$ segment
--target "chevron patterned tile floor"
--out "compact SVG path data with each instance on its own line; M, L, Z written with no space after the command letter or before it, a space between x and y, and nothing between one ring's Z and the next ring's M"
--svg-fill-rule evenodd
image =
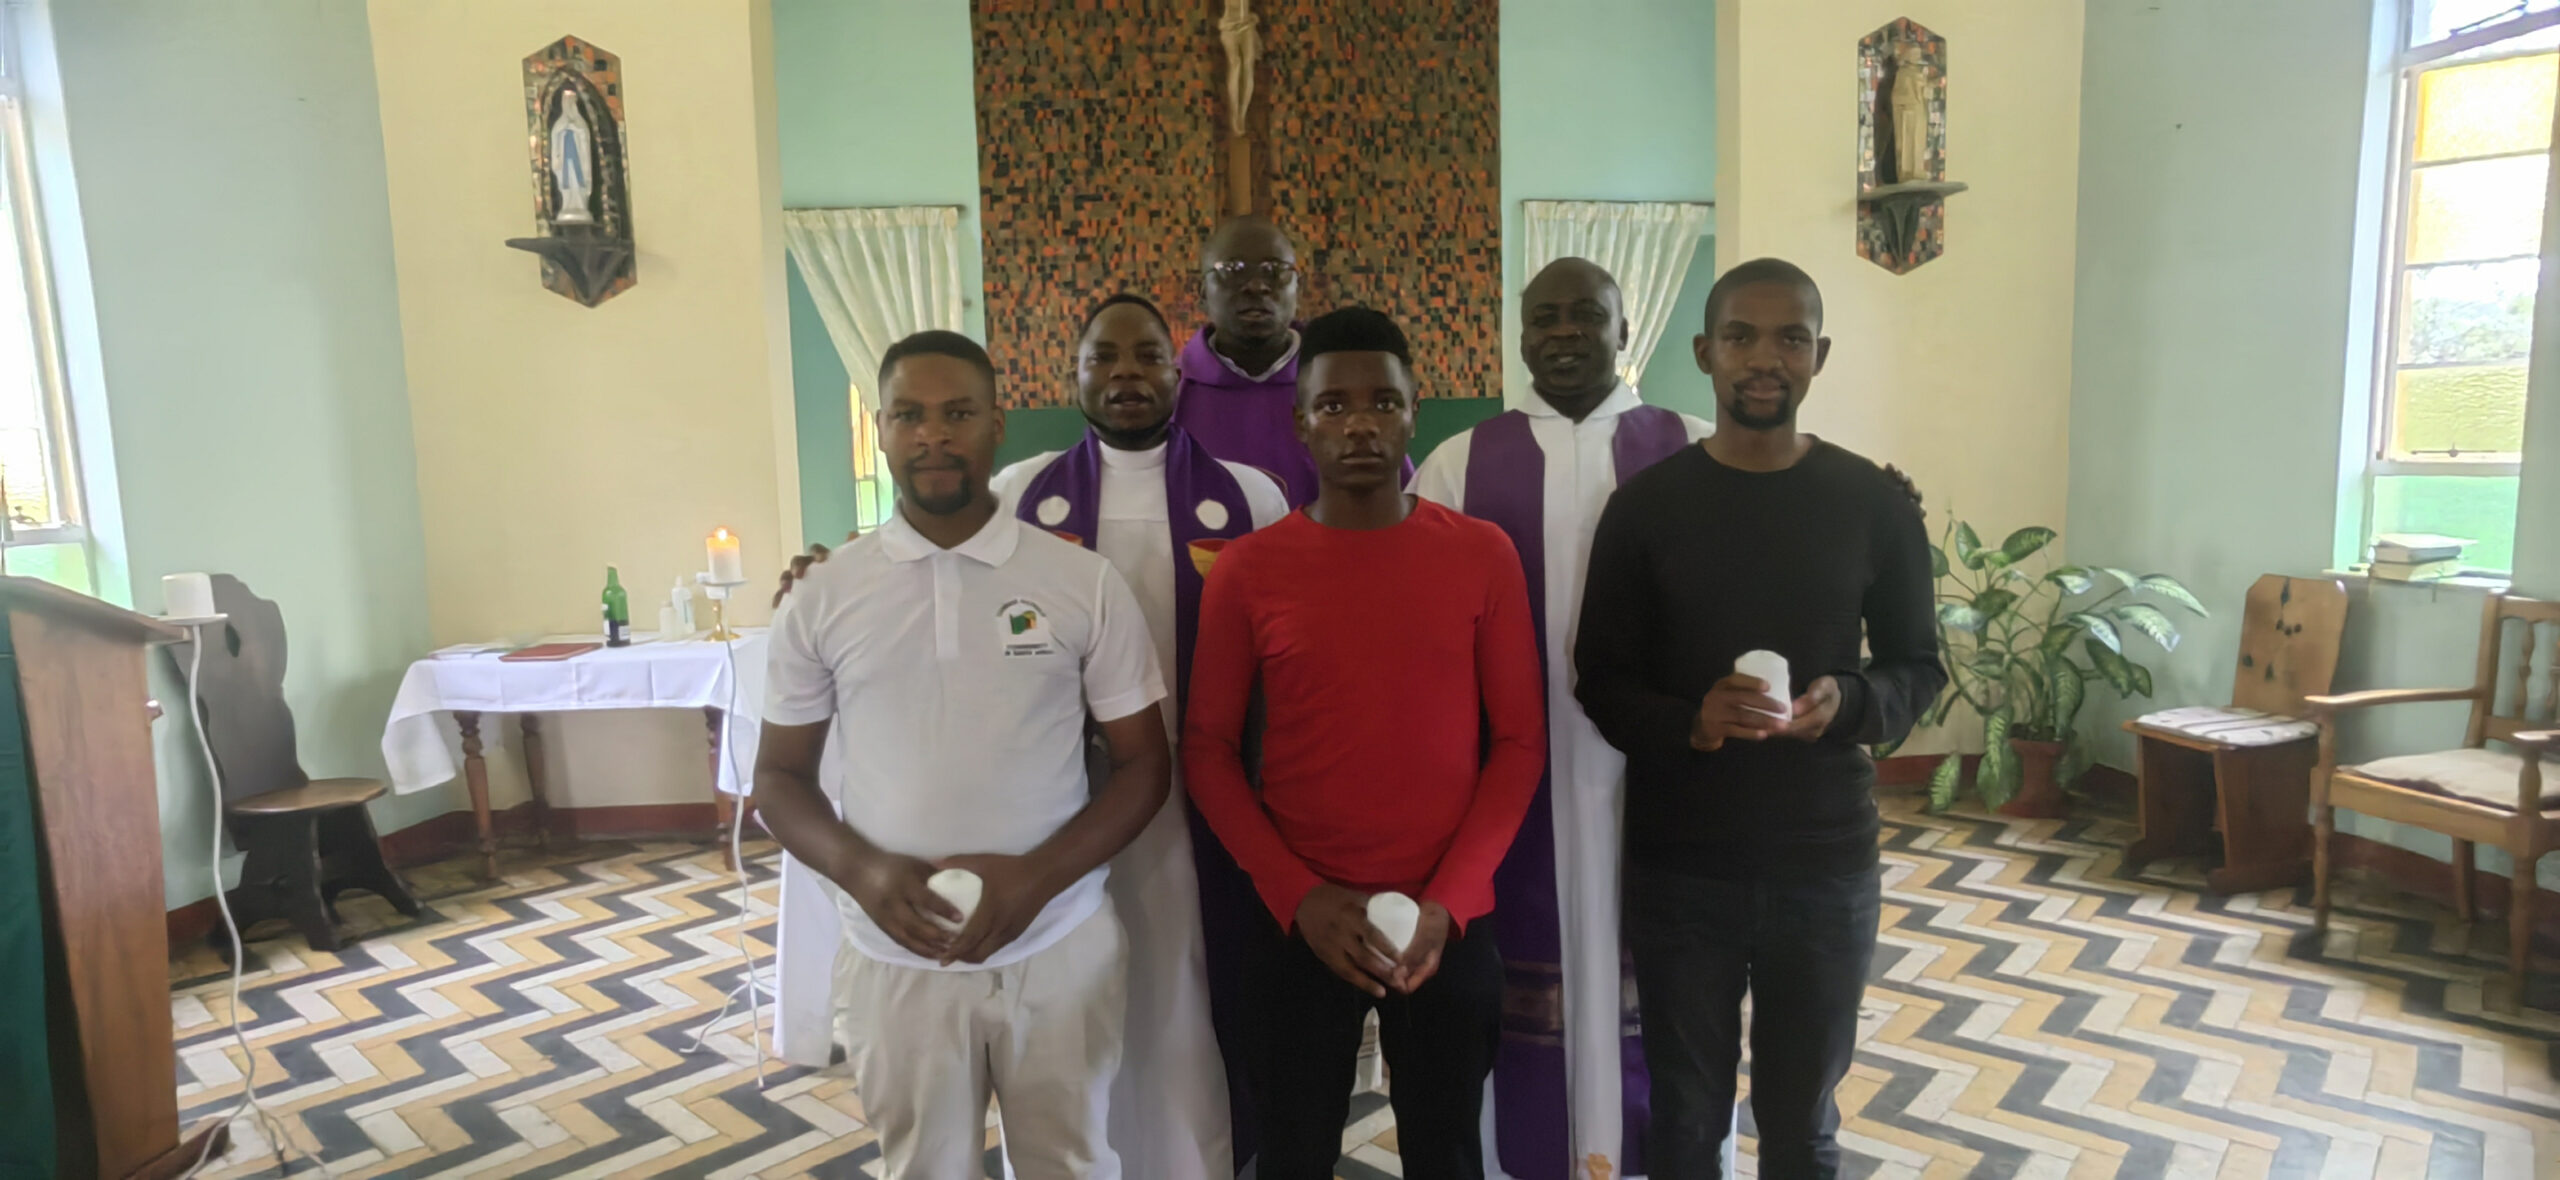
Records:
M2559 977L2544 975L2520 1012L2502 1013L2497 922L2466 931L2440 908L2351 882L2329 937L2311 936L2306 896L2204 897L2190 864L2125 876L2118 855L2131 830L2113 818L2028 822L1921 814L1910 796L1885 798L1885 923L1864 1016L1865 1043L1841 1094L1850 1177L2250 1177L2461 1180L2560 1177ZM462 860L410 873L427 911L414 923L361 896L343 907L356 936L340 954L313 952L296 937L257 941L242 1004L261 1098L278 1123L240 1122L233 1150L208 1176L334 1175L417 1177L874 1177L879 1163L858 1097L840 1072L771 1068L761 1094L742 1018L695 1042L743 976L734 933L736 890L713 851L687 844L590 844L554 855L513 854L502 882L481 884ZM188 1123L236 1104L243 1076L226 1024L229 984L216 957L200 951L171 964ZM1384 1098L1368 1093L1355 1104L1341 1176L1353 1180L1399 1175ZM747 941L759 956L769 953L773 852L762 847ZM1747 1113L1742 1172L1754 1175Z

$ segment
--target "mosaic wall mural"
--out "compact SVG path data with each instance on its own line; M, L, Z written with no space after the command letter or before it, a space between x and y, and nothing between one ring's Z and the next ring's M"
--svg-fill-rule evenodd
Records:
M1222 0L973 0L987 328L1008 405L1060 405L1069 401L1074 327L1084 308L1107 293L1133 289L1157 299L1178 326L1197 323L1197 246L1221 214L1225 59L1218 31ZM1498 396L1501 366L1496 6L1461 0L1425 0L1378 7L1352 0L1256 0L1261 48L1254 105L1255 202L1292 234L1302 254L1302 317L1355 301L1393 313L1411 336L1427 396Z

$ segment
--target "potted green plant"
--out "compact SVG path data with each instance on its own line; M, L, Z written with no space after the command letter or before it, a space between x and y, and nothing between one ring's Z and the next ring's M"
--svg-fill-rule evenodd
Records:
M1930 554L1938 587L1936 614L1949 685L1919 721L1922 728L1942 725L1958 701L1970 707L1983 726L1983 752L1974 777L1974 792L1984 805L2011 816L2052 818L2064 813L2064 789L2086 771L2090 759L2073 723L2094 687L2127 697L2152 695L2152 674L2127 653L2128 635L2139 635L2165 652L2176 648L2181 633L2160 602L2203 617L2207 610L2179 581L2165 574L2140 575L2114 568L2053 565L2046 549L2059 535L2049 527L2020 528L1995 547L1985 547L1970 524L1952 519ZM1964 780L1963 755L1951 752L1931 775L1929 808L1940 812L1954 803Z

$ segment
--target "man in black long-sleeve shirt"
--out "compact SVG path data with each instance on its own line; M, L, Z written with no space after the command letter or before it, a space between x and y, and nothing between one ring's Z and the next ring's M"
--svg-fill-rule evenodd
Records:
M1925 527L1905 491L1870 461L1795 429L1796 410L1827 355L1819 290L1798 267L1763 259L1734 268L1711 291L1695 355L1718 395L1717 433L1621 485L1597 525L1576 644L1577 696L1603 735L1627 754L1625 918L1638 984L1654 1110L1647 1166L1655 1180L1716 1178L1732 1112L1744 991L1754 997L1752 1096L1763 1180L1838 1174L1834 1093L1852 1058L1880 906L1873 765L1863 747L1904 735L1942 687ZM1733 671L1737 657L1763 648L1785 657L1802 694L1784 706L1766 695L1771 686Z

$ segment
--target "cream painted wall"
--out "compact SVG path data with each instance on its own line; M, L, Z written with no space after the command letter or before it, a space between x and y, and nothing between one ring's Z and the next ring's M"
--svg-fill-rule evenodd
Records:
M644 628L676 576L702 568L704 535L723 524L744 535L749 570L776 568L799 534L768 2L763 0L372 0L370 8L425 536L431 625L437 643L595 629L604 566L618 565ZM639 284L598 308L587 309L541 288L535 259L502 243L534 232L520 60L567 33L622 57ZM590 806L708 799L700 715L671 711L632 717L564 716L549 743L562 805ZM492 758L499 803L522 797L513 757ZM752 590L738 601L744 622L764 621L765 598Z
M1952 510L1994 539L2019 526L2063 524L2067 485L2083 6L2079 1L1945 0L1920 12L1894 0L1717 0L1718 264L1776 255L1803 265L1823 288L1832 353L1803 410L1803 426L1872 459L1902 465L1926 492L1935 531ZM1945 255L1899 278L1856 256L1856 42L1903 14L1912 15L1949 41L1948 175L1974 188L1949 200Z

